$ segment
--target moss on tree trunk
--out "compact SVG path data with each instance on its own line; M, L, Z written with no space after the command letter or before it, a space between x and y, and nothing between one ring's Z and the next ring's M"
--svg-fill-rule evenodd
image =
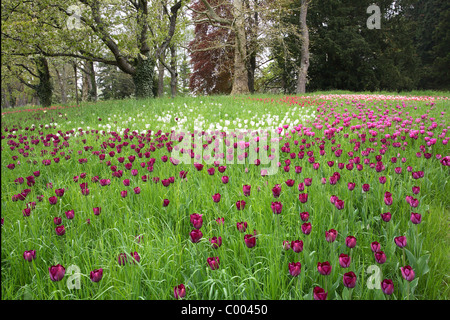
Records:
M35 61L37 68L39 78L39 82L35 88L37 94L41 105L45 107L51 106L52 98L53 87L49 70L48 63L45 57L37 57Z
M133 80L135 85L135 94L136 98L150 98L154 97L154 86L153 81L154 73L155 61L148 56L144 56L140 55L136 60L136 71L133 76Z

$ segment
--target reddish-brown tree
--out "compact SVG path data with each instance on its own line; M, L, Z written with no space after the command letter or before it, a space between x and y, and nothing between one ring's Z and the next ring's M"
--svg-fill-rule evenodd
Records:
M232 91L233 80L234 58L234 45L235 37L233 31L220 23L211 24L208 20L195 24L195 38L189 44L191 55L192 72L190 76L190 90L195 94L228 94ZM209 0L210 5L215 8L215 11L218 16L228 19L232 19L232 12L233 8L231 2L220 0ZM193 11L193 20L196 21L199 16L198 12L204 12L206 8L201 0L197 0L192 3L191 8Z

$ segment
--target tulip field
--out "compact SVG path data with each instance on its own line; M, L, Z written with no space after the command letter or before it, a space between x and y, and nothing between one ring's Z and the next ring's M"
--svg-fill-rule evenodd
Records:
M44 108L33 106L2 110L1 131L1 258L2 299L7 300L297 300L448 300L450 191L450 102L447 96L316 93L306 96L257 95L246 97L216 96L110 101Z

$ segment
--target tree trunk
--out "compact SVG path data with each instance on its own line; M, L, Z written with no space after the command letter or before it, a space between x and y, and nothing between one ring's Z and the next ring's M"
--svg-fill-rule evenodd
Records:
M141 53L137 59L136 68L135 74L132 75L135 86L135 97L138 99L146 98L150 98L154 97L153 88L153 78L155 62L151 59L149 55L143 57Z
M88 99L89 90L90 84L90 78L87 72L88 72L87 67L88 61L85 61L85 65L84 67L85 69L82 73L82 81L81 100L83 101L87 101Z
M249 94L248 77L248 72L246 66L247 55L246 50L245 20L242 0L233 0L235 24L234 23L235 39L235 54L234 67L233 84L232 88L231 95L244 94Z
M60 88L61 98L61 103L64 104L67 102L66 84L65 80L66 76L65 71L65 67L63 64L62 68L62 72L55 67L55 71L57 76L58 83Z
M158 67L158 97L163 97L164 95L164 66L162 62L160 61L159 60ZM161 60L164 60L165 58L165 52L162 52L161 55Z
M97 92L96 77L95 73L94 62L91 60L87 62L87 66L89 73L89 83L90 85L88 95L88 100L91 101L97 101L98 96Z
M39 81L38 85L36 85L35 89L37 94L39 98L40 104L45 107L51 106L52 99L53 87L51 80L51 76L49 70L48 63L46 58L41 56L35 59L36 66L38 71Z
M177 89L178 75L177 71L176 54L176 50L175 46L171 46L170 48L171 58L171 70L172 68L170 85L171 89L171 97L174 99L177 93Z
M75 93L76 100L76 104L78 107L79 103L78 86L77 66L75 61L73 62L74 76Z
M301 5L299 18L299 22L301 34L301 58L300 67L298 71L298 80L297 84L296 93L305 93L306 91L307 74L309 66L309 35L306 18L307 18L307 11L310 0L301 0Z

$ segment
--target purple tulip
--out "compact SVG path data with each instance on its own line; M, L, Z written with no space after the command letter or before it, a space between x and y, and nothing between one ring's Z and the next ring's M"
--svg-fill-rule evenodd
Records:
M49 267L49 271L50 279L53 281L58 281L62 280L65 274L65 269L62 265L59 264Z
M391 295L394 291L394 288L393 281L389 279L384 279L381 283L381 288L383 293L387 295Z
M394 241L398 247L402 248L406 247L407 243L407 240L405 236L398 236L400 237L396 237L395 236Z
M218 239L217 237L214 237L210 239L209 240L212 246L212 248L217 249L222 245L222 239L219 235Z
M90 278L92 282L98 282L102 279L103 275L103 270L101 267L100 269L96 269L90 272Z
M400 267L402 276L405 280L410 281L414 280L415 276L415 273L411 266L408 265L404 267Z
M219 257L210 257L208 258L207 259L207 263L210 267L213 270L217 270L219 267L219 262L220 264Z
M60 225L62 226L59 226L55 228L56 234L60 236L64 235L66 230L65 229L64 225Z
M200 240L203 236L202 232L198 229L195 229L190 232L190 238L193 243L196 243L200 241Z
M174 295L175 299L183 299L186 295L186 290L184 284L180 284L180 285L174 287Z
M348 268L350 265L351 261L351 257L346 254L342 253L339 257L339 263L342 268Z
M202 214L199 214L195 213L190 215L190 221L195 229L200 229L203 223Z
M271 208L274 214L281 214L282 208L283 206L281 202L272 202L271 204Z
M318 286L315 286L313 290L313 294L314 300L326 300L328 292L324 292L326 291L322 288Z
M327 275L331 274L332 267L328 261L322 263L320 262L318 262L317 268L319 273L322 275Z
M377 251L379 252L375 252L374 255L376 262L380 264L384 264L386 261L386 256L384 252L382 251Z
M293 240L291 243L291 247L294 252L299 253L303 251L303 241L299 240Z
M244 241L246 245L248 248L252 248L255 247L256 243L256 237L252 234L246 234L244 237Z
M36 259L36 251L34 250L30 250L28 251L24 251L23 255L24 259L28 261L29 262L30 262L35 259Z
M65 214L68 220L69 218L70 220L74 218L74 210L68 210L70 211L66 211Z
M354 272L350 271L350 272L344 274L343 277L343 283L345 287L350 288L354 288L356 284L356 280L357 280L356 276Z
M290 262L288 266L290 275L294 277L297 277L301 272L301 263L299 262Z
M345 242L347 247L350 248L354 248L356 245L357 240L356 239L354 236L347 236Z

